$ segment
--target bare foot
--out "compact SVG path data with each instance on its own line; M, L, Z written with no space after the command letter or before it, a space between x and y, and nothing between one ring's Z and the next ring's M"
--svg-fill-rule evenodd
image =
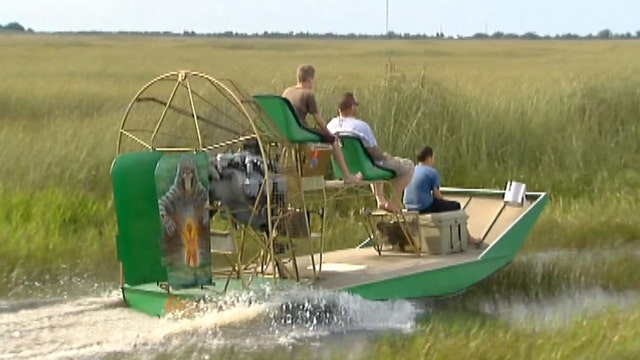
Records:
M392 213L399 213L400 211L400 210L389 203L383 203L378 205L378 209L386 211Z
M345 183L343 184L355 184L361 182L363 177L362 173L358 172L358 173L354 175L350 175L344 178L343 182Z

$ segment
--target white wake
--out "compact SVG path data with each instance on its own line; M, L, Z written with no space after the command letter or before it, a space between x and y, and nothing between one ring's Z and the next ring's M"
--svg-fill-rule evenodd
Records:
M411 331L420 312L415 305L407 301L385 302L372 302L347 294L321 293L305 289L294 289L280 293L265 291L254 293L230 294L223 301L199 306L196 314L184 317L177 314L160 319L139 313L124 306L119 290L95 297L84 297L73 300L44 299L39 303L26 304L0 302L0 359L68 359L112 357L119 354L153 355L159 352L176 352L190 345L210 353L218 347L237 346L253 349L278 345L289 345L298 341L315 340L334 334L363 331Z

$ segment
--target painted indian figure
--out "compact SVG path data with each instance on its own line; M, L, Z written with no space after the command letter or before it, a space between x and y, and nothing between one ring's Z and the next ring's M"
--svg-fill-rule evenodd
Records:
M183 156L178 164L174 182L165 195L159 199L159 206L163 229L162 249L165 256L165 265L184 265L195 268L201 264L201 259L208 251L208 226L209 220L208 199L208 191L199 181L195 162L187 156Z

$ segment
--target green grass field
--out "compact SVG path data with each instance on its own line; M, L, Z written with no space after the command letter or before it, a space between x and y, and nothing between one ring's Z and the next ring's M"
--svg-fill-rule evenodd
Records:
M427 144L435 147L437 163L446 186L502 188L507 179L523 180L531 189L550 192L551 202L526 244L524 254L557 249L595 250L625 244L638 245L640 234L636 203L640 200L640 123L640 41L475 41L283 40L20 35L1 35L0 40L0 143L3 149L0 158L0 297L26 278L34 279L63 270L106 274L116 279L115 218L111 199L109 169L116 152L116 134L126 106L141 86L160 74L179 69L198 70L214 77L231 78L250 93L279 93L295 80L295 67L304 62L317 66L317 93L325 119L334 115L335 98L345 91L356 91L362 117L370 122L383 149L412 159L415 148ZM398 342L381 342L380 353L395 353L401 346L417 350L408 354L453 354L456 345L471 344L469 349L490 358L492 346L507 341L518 345L494 354L497 359L532 354L539 342L546 344L540 354L548 358L588 355L611 335L593 326L579 323L560 335L571 338L565 344L556 340L557 334L511 331L499 325L469 327L483 333L479 336L436 322L429 331L444 338L451 331L460 333L436 346L427 346L428 339L418 335ZM623 327L618 313L601 316L606 328L616 333L623 346L598 358L639 352L634 326ZM625 272L609 271L598 275L600 284L615 283L619 288L636 289L639 283ZM333 219L331 243L363 238L359 229L341 226ZM509 284L521 284L532 280L516 267L502 274ZM637 324L638 308L633 308L632 317Z

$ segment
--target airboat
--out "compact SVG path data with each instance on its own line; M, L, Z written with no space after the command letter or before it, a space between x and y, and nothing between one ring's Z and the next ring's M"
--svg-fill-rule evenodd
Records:
M443 188L446 197L461 202L462 210L440 214L392 213L377 210L368 185L374 181L389 182L396 174L375 164L358 138L350 134L338 134L349 170L363 173L363 183L345 186L329 146L320 143L320 134L299 122L289 101L276 94L251 95L229 79L216 79L202 72L182 70L159 75L141 88L131 100L121 121L111 173L117 229L116 239L122 295L127 306L147 314L160 317L193 304L218 299L232 291L240 292L267 285L275 289L296 286L351 293L372 300L404 299L451 296L466 290L512 262L548 201L547 193L527 191L524 183L510 181L504 190ZM469 234L483 239L483 248L468 245ZM362 242L351 239L355 233L364 234Z

